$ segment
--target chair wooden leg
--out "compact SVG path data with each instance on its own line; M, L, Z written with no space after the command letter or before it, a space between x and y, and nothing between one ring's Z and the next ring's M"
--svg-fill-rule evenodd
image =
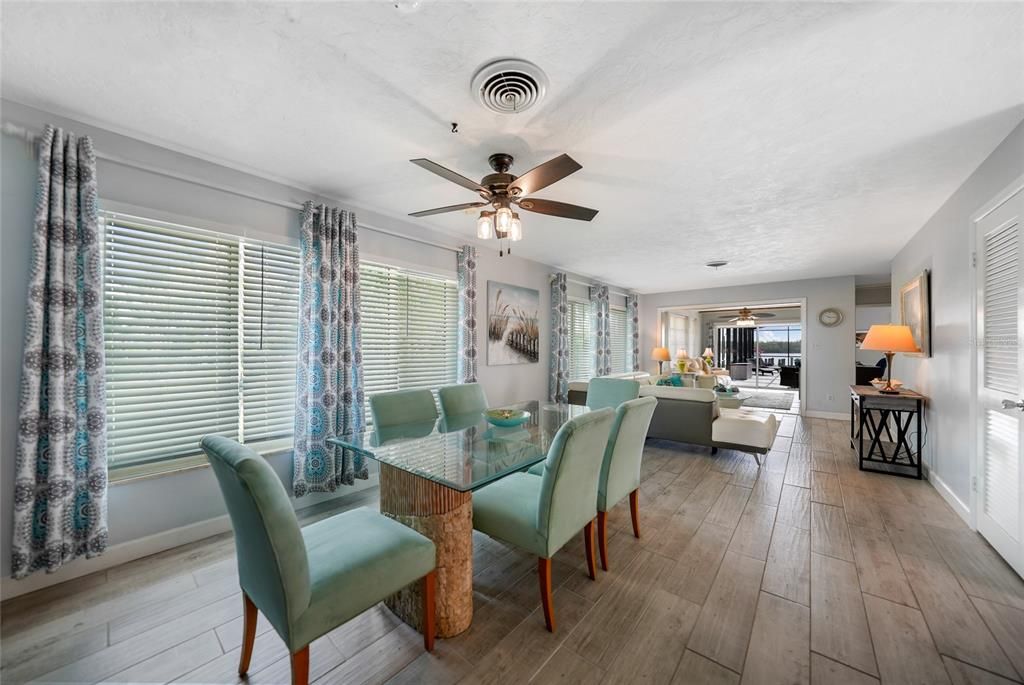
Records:
M584 526L585 547L589 577L594 581L596 578L596 563L594 545L594 521L592 520Z
M244 607L243 616L243 636L241 646L241 652L238 671L239 675L244 677L248 670L251 658L253 647L258 616L257 608L247 595L243 592L243 603Z
M308 685L309 677L309 645L291 655L292 685Z
M551 558L538 557L538 574L543 611L548 632L555 632L555 620L553 610L552 592L551 583Z
M630 493L630 509L633 531L636 538L640 538L639 517L639 490L637 489Z
M598 546L600 554L601 566L604 571L608 571L607 532L607 512L599 511L597 520L598 524L597 526Z
M436 582L436 570L433 570L423 577L423 616L424 646L425 650L429 652L433 650L436 631L435 623L436 615L435 590Z

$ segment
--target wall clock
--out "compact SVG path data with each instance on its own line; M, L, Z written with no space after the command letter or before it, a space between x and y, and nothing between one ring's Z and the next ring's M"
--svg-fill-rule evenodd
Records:
M833 308L826 308L819 313L819 322L826 327L834 327L840 324L843 320L843 314L839 309Z

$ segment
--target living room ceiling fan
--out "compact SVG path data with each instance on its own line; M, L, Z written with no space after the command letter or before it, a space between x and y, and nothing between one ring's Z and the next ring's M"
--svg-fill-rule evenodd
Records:
M731 323L738 327L755 327L758 319L749 308L745 307L738 311L739 316L730 320Z
M580 170L582 166L565 153L518 176L509 173L514 161L512 154L497 153L490 156L488 161L493 171L476 182L425 158L409 160L414 164L479 195L482 200L415 212L409 216L420 217L491 206L493 210L482 209L477 220L477 238L505 240L505 245L499 249L499 256L511 251L510 243L522 239L522 225L517 209L558 217L586 221L590 221L598 214L598 210L560 202L528 196Z

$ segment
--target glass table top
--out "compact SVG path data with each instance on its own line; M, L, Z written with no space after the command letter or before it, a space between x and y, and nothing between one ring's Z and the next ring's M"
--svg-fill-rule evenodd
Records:
M543 460L556 433L569 420L588 412L584 406L533 401L498 406L492 409L522 410L530 413L528 419L519 426L497 426L489 422L484 412L444 417L437 420L339 436L327 442L357 452L364 456L436 482L462 492L472 491L511 473L524 469Z

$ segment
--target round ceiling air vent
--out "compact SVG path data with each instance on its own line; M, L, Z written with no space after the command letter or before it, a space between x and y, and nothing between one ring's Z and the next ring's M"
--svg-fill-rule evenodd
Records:
M471 87L474 95L483 106L492 111L502 114L514 114L522 112L534 106L542 100L546 93L548 82L546 74L536 65L528 61L517 59L502 59L490 63L480 68L473 77Z

